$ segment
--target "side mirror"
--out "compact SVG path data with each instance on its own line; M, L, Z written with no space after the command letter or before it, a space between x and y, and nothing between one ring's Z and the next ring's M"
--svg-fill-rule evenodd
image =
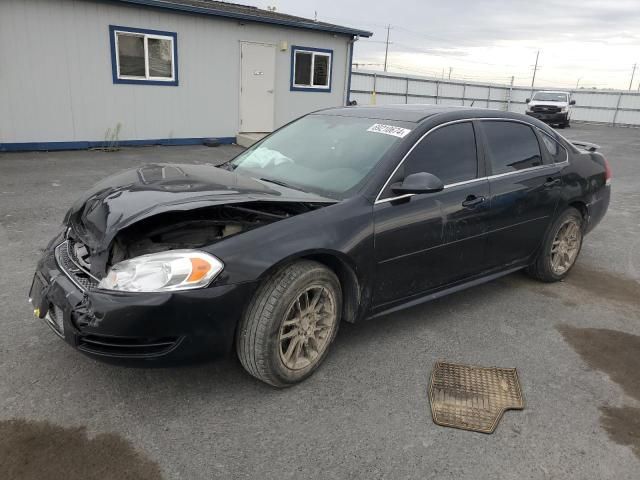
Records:
M444 189L444 183L437 177L429 173L423 172L410 174L401 182L394 183L391 188L394 193L403 194L418 194L438 192Z
M527 103L529 103L531 99L530 98L526 98L525 103L529 104Z
M576 101L575 100L571 100L569 103L569 105L575 105L576 103Z

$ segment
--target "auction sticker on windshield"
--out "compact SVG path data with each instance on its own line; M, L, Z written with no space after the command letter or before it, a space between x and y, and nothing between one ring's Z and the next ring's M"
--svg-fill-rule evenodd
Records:
M380 124L375 124L366 130L372 132L385 134L395 136L400 138L404 138L412 130L404 128L390 125Z

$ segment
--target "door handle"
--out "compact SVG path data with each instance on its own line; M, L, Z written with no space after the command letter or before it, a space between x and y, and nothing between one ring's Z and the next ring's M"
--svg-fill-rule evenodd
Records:
M551 188L553 187L561 184L561 179L559 178L555 178L549 177L545 183L543 184L545 188Z
M466 208L472 208L484 202L485 201L485 197L481 196L469 195L466 199L466 200L462 202L462 206Z

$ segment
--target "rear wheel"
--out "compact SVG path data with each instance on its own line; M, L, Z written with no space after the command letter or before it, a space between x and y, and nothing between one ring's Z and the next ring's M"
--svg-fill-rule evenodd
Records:
M581 213L576 209L571 207L564 212L554 223L548 232L541 249L534 262L527 268L527 272L533 277L545 282L553 282L561 280L566 277L570 270L574 265L581 249L583 236L583 219Z
M342 306L342 298L339 280L333 272L320 263L304 260L282 269L265 281L254 297L239 327L236 343L238 356L244 368L253 376L276 387L285 387L299 382L311 375L324 359L337 332Z

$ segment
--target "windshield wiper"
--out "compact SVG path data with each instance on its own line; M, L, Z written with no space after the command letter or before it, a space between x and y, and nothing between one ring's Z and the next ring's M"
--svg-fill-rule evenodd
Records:
M285 182L268 178L260 178L261 181L263 181L271 183L288 188L304 192L305 191L296 186L291 185Z
M216 166L219 168L229 171L234 171L237 166L232 164L231 161L228 161Z

